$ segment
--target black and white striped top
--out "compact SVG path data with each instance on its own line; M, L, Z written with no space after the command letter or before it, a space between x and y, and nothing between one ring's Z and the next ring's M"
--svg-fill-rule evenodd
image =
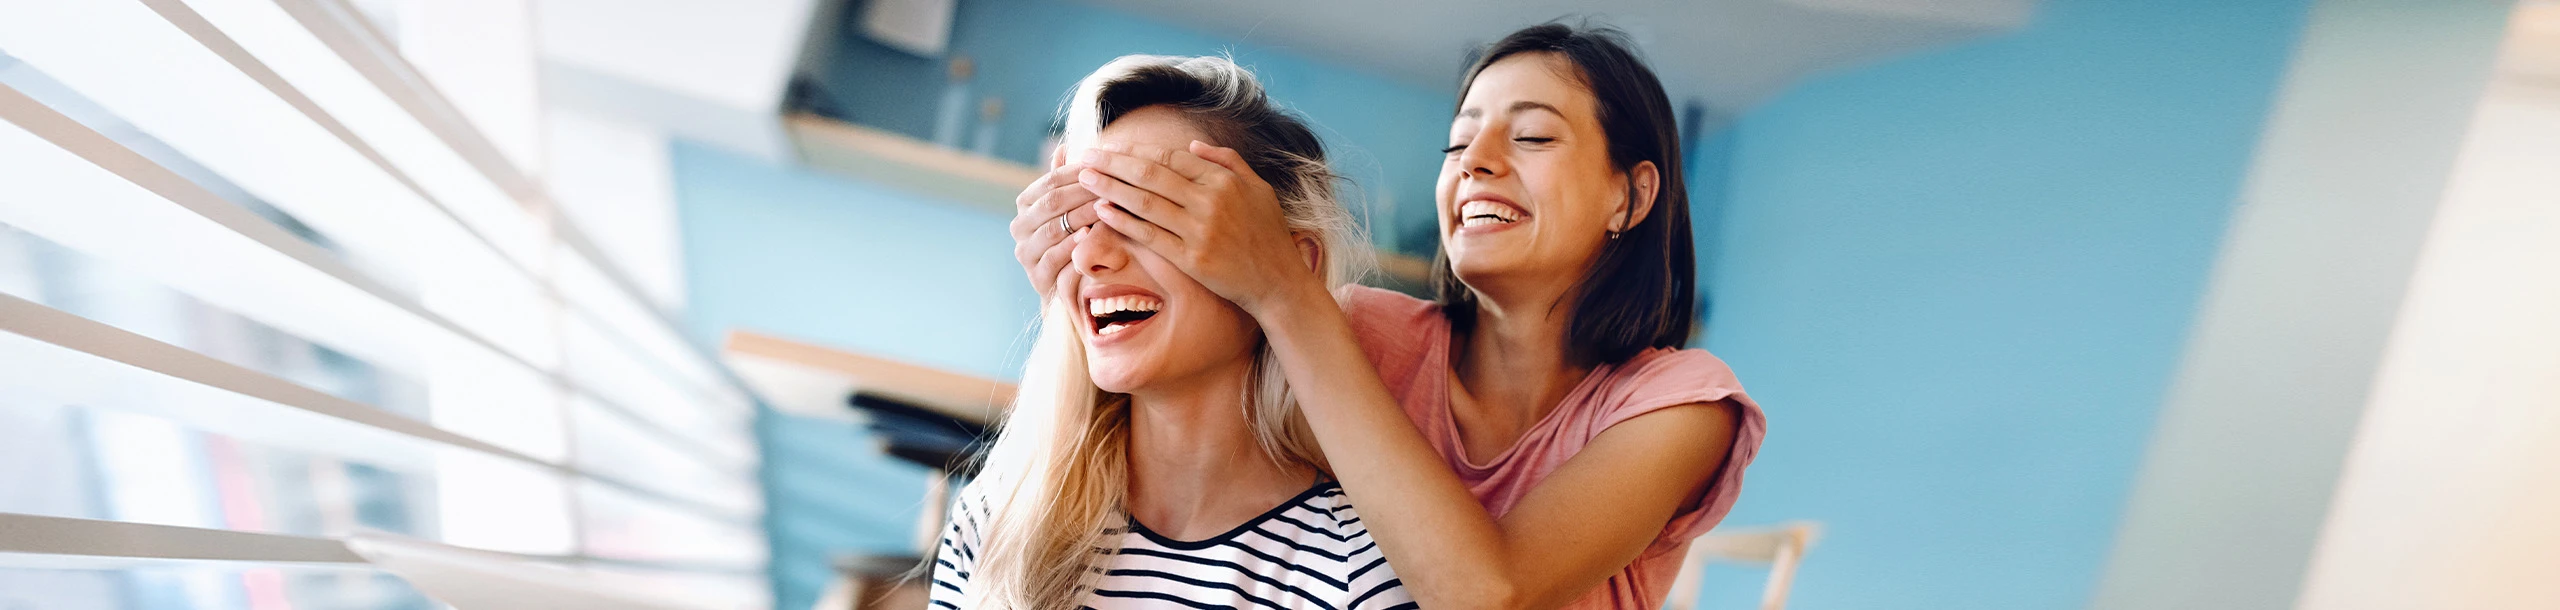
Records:
M1083 605L1092 610L1139 608L1373 610L1408 610L1416 608L1337 484L1327 481L1217 537L1190 542L1168 539L1129 519L1126 527L1107 529L1105 540L1117 542L1117 552L1102 560L1102 573ZM964 489L938 550L930 597L933 608L963 610L971 608L972 574L980 546L979 526L989 518L984 498L974 485Z

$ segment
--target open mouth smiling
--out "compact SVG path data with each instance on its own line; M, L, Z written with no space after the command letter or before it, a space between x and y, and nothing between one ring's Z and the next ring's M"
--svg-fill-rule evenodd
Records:
M1486 227L1519 223L1528 216L1524 210L1496 196L1480 195L1462 202L1459 211L1459 228Z
M1089 299L1086 302L1094 333L1098 336L1107 336L1128 330L1151 319L1161 310L1163 303L1161 299L1145 295L1121 295Z

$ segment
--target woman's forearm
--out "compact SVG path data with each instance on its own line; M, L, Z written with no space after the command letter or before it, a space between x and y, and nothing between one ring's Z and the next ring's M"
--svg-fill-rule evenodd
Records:
M1297 291L1257 315L1309 424L1339 480L1406 587L1424 608L1511 608L1521 597L1511 577L1504 532L1421 436L1381 381L1333 297L1320 288Z

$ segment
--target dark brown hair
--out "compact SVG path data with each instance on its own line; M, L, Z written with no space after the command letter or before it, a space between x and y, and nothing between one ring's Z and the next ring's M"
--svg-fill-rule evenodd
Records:
M1689 337L1696 312L1695 259L1678 129L1673 109L1658 78L1631 49L1622 32L1608 27L1551 22L1521 29L1478 51L1459 88L1461 103L1478 75L1495 63L1512 56L1545 53L1571 63L1582 86L1594 97L1597 119L1606 137L1612 166L1624 173L1649 160L1661 175L1651 210L1642 220L1605 243L1596 263L1567 298L1575 299L1566 339L1567 359L1582 366L1623 361L1650 347L1681 347ZM1476 310L1476 296L1454 274L1444 246L1439 250L1432 281L1438 297L1457 332L1473 326ZM1630 177L1629 198L1639 197Z

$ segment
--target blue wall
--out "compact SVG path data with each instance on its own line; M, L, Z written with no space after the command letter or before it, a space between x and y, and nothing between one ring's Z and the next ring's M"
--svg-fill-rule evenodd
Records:
M1710 343L1769 409L1771 434L1730 525L1814 518L1829 528L1800 573L1794 608L2069 608L2088 602L2271 102L2306 10L2306 2L2047 0L2030 26L2013 34L1816 79L1747 114L1732 128L1720 250L1712 264L1717 299ZM1710 579L1710 607L1749 607L1758 575L1729 570Z
M1458 50L1453 49L1449 86L1426 86L1401 82L1311 59L1291 50L1204 33L1145 17L1061 0L979 0L958 4L949 52L977 61L972 95L1006 100L997 155L1033 163L1059 104L1079 79L1109 60L1126 54L1229 55L1256 72L1275 98L1310 119L1327 142L1336 170L1359 183L1371 203L1392 199L1395 229L1379 229L1381 243L1428 255L1435 242L1430 232L1432 192L1454 98ZM943 60L915 57L851 34L841 37L823 86L835 111L856 122L928 139L947 72Z
M754 329L996 378L1015 378L1027 326L1036 313L1036 301L1012 259L1004 217L678 142L673 157L689 285L689 324L705 344L715 345L729 328ZM830 557L849 552L902 552L909 548L927 471L885 457L857 425L767 412L759 417L776 601L781 608L809 608L830 577Z

